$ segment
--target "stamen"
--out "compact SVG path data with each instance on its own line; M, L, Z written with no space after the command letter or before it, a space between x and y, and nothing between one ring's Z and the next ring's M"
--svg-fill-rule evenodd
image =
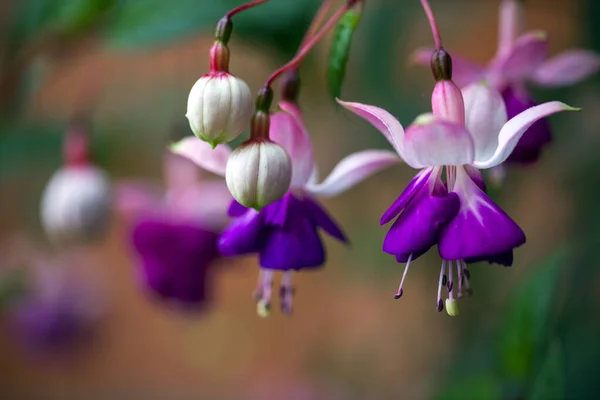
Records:
M280 289L281 310L284 314L288 315L292 314L293 307L292 307L294 291L294 287L292 285L292 271L284 271L282 279Z
M448 291L450 301L454 299L453 292L453 273L452 262L450 261L448 261L449 265L448 264L449 276L449 280L447 289Z
M460 298L463 296L462 288L463 286L464 277L462 273L462 265L460 260L456 260L456 266L458 278L458 286L457 297Z
M268 317L270 313L271 303L273 274L272 270L261 269L261 297L257 304L257 314L262 317Z
M403 291L402 287L411 263L412 259L412 252L409 256L401 281L399 285L397 293L394 295L394 299L398 299L402 296L403 292Z
M442 263L440 271L440 278L438 286L437 303L437 311L440 312L444 309L444 304L441 298L442 285L443 286L447 285L446 284L447 279L445 273L446 265L446 261L442 259Z
M461 262L464 276L466 276L464 292L465 296L471 296L473 292L471 288L470 287L470 273L468 269L467 268L466 262L463 261Z

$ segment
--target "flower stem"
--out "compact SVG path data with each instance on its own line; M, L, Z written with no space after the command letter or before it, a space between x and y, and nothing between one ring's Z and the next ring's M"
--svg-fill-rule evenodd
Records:
M421 0L422 7L423 7L429 21L431 28L436 48L436 49L440 50L442 48L442 44L437 23L434 16L431 8L427 0Z
M343 15L347 11L358 1L356 0L348 0L345 5L338 10L325 24L318 32L311 37L297 53L294 58L274 72L267 80L263 86L271 86L271 85L280 75L289 70L296 68L302 60L315 45L334 25Z
M239 6L229 11L226 15L227 18L230 18L236 14L245 10L259 5L264 3L268 1L269 0L255 0Z
M299 51L305 46L311 37L313 37L318 30L319 27L322 23L327 13L333 2L333 0L323 0L320 7L312 21L310 26L305 35L299 47Z

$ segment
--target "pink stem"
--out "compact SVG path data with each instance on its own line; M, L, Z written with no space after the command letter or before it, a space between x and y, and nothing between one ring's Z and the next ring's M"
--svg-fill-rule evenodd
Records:
M422 7L423 7L429 21L433 35L435 45L438 50L442 48L441 38L440 36L438 27L434 16L431 8L427 0L421 0Z
M264 85L264 87L271 86L274 80L278 78L282 74L287 71L296 68L298 65L306 55L314 46L334 25L343 15L349 9L354 5L355 1L350 0L334 14L316 34L299 50L294 58L274 72L267 80Z
M325 17L327 12L331 6L334 0L324 0L321 5L314 18L299 47L300 50L306 45L310 38L314 36Z
M255 0L237 7L228 12L226 15L227 18L230 18L236 14L247 9L257 6L270 0Z

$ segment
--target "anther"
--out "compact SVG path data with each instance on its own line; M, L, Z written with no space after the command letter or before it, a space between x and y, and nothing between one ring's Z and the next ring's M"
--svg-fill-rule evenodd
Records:
M443 311L444 307L444 303L441 298L440 300L439 298L437 308L437 312L439 312Z
M396 300L400 298L403 294L403 289L399 289L399 291L393 296Z

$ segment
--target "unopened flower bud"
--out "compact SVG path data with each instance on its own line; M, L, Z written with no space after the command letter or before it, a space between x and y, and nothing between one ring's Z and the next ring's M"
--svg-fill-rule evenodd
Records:
M438 49L433 52L430 62L430 65L434 79L438 82L452 79L452 61L451 57L448 52L443 49Z
M189 95L186 116L189 121L191 130L200 139L209 143L214 149L216 145L229 142L241 134L251 118L253 110L253 99L248 85L242 80L226 72L210 72L199 79L192 88Z
M447 312L449 316L458 316L459 314L458 301L455 299L446 299L445 303L446 309Z
M436 83L432 96L432 109L434 116L440 117L446 120L465 125L465 113L464 102L461 90L452 80L443 80Z
M288 190L290 186L292 172L291 159L285 150L279 145L265 138L259 138L242 143L229 157L226 168L226 183L232 195L240 204L257 210L282 198Z
M68 166L61 169L53 175L43 194L41 204L41 219L42 225L50 240L56 244L65 245L84 242L102 237L106 232L109 224L111 204L111 188L109 178L102 170L90 165L83 165L79 166Z

